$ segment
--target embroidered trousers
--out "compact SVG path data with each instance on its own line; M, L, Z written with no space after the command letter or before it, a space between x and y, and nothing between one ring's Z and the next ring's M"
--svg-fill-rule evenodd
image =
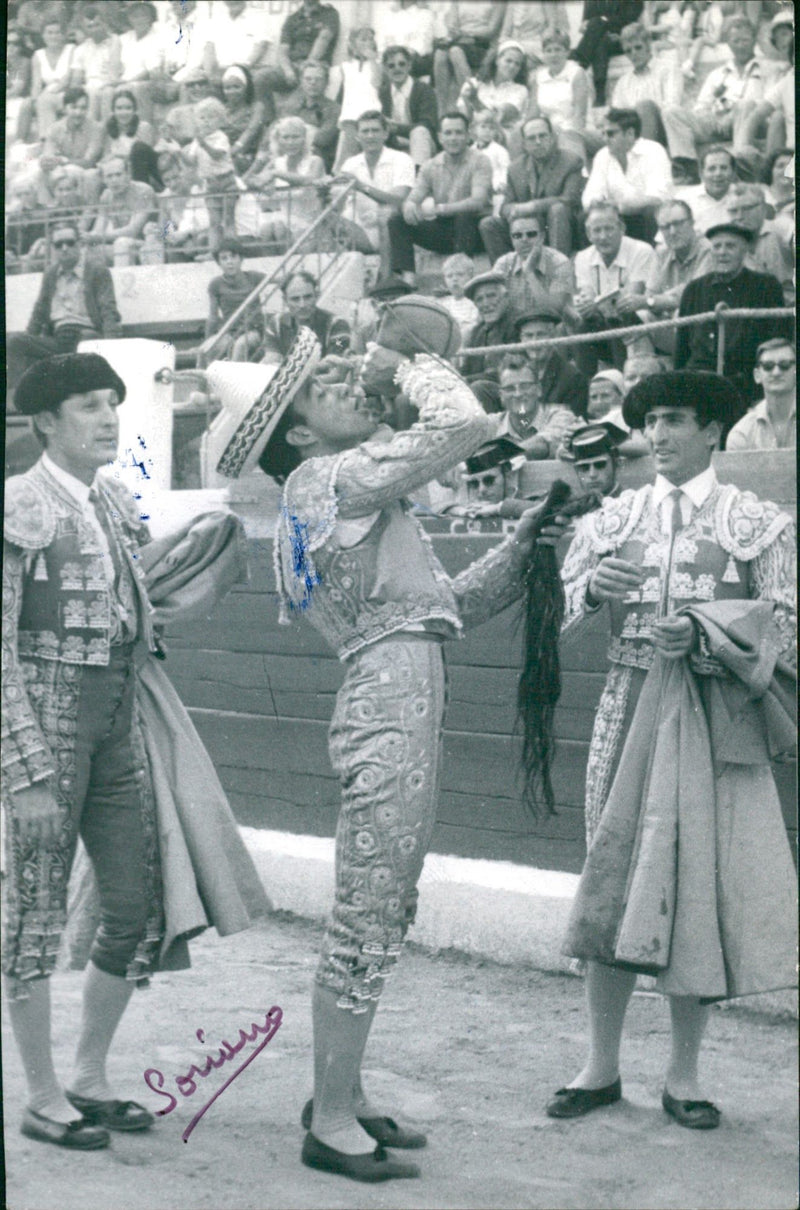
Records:
M369 1001L378 999L385 980L398 957L406 932L415 917L418 881L434 827L438 797L442 721L445 696L443 656L439 642L406 635L377 642L352 658L338 696L329 735L331 761L342 783L342 802L336 836L336 890L333 916L326 933L316 981L339 992L340 1007L364 1012Z

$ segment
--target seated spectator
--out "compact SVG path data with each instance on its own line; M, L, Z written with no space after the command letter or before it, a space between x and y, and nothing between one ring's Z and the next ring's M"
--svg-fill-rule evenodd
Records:
M323 159L327 172L332 169L338 138L339 105L324 95L328 82L329 69L326 63L309 60L299 68L300 76L299 86L284 102L282 107L284 115L300 117L307 124L315 128L312 145L314 152Z
M726 443L727 451L789 449L796 448L796 352L793 344L780 337L762 343L756 351L756 363L753 373L754 381L762 388L763 398L752 406L743 418L731 428Z
M387 145L391 148L408 152L415 164L419 165L432 158L436 151L436 133L438 122L438 111L435 92L429 84L412 77L413 61L411 51L402 45L391 45L384 51L382 59L384 73L379 90L381 108L389 123L390 136Z
M779 77L766 87L762 102L751 111L743 138L745 142L752 145L766 128L766 154L770 156L779 149L787 146L794 149L795 139L795 92L793 11L789 9L775 15L771 21L770 39L777 52L786 59L785 68Z
M301 0L300 6L286 18L281 31L279 44L277 48L277 65L266 72L267 84L272 89L283 92L300 86L302 64L310 60L330 65L340 32L340 20L338 12L333 5L315 0Z
M10 390L14 388L27 368L35 362L56 353L74 352L81 341L92 339L114 339L121 335L120 316L117 307L112 278L107 267L87 257L82 249L77 226L65 225L52 227L50 234L50 267L43 273L37 298L25 332L9 334L7 342L7 382Z
M596 106L603 107L606 103L606 82L610 58L620 53L620 37L622 29L640 19L644 8L643 0L589 0L584 4L581 39L570 57L586 69L592 68Z
M473 515L497 515L495 510L487 507L499 505L503 500L517 497L519 489L519 471L526 461L525 452L517 443L506 438L500 438L489 443L464 461L460 469L461 490L466 494L467 512ZM445 511L457 513L462 510L457 505Z
M414 245L449 254L457 250L470 254L480 251L479 218L490 209L492 163L481 153L468 147L468 126L466 117L459 112L443 115L439 123L439 136L443 151L420 167L415 185L402 207L402 215L392 215L388 223L392 272L405 276L414 284Z
M189 75L199 69L209 76L213 62L213 45L215 34L215 14L207 5L196 0L169 0L169 6L162 15L160 26L163 52L163 74L158 82L157 97L159 101L174 100L182 91Z
M226 71L234 65L246 68L251 80L260 78L269 44L264 35L264 24L262 15L251 7L243 0L224 0L224 4L216 6L213 17L213 40L211 44L212 52L209 67L213 81L223 80Z
M512 306L519 315L528 312L536 305L548 305L560 314L570 301L574 292L574 278L572 264L567 256L553 248L545 246L544 216L540 213L512 218L509 224L512 244L515 250L500 257L494 264L494 271L505 278Z
M380 252L385 276L388 264L388 237L386 225L391 214L397 213L415 182L414 164L409 154L386 147L388 124L379 109L362 113L356 123L356 136L362 152L344 161L338 174L341 179L353 179L357 185L342 211L343 233L351 238L354 249L368 255Z
M788 147L784 147L772 153L767 162L762 179L766 186L765 197L767 203L773 207L777 215L782 211L789 211L794 208L795 200L793 177L787 174L787 169L794 158L794 150Z
M195 117L195 106L205 99L216 97L208 72L202 66L188 70L181 85L187 96L187 101L179 104L172 105L166 112L162 129L164 141L184 146L197 137L197 131Z
M155 192L149 185L131 179L127 161L118 156L102 162L101 169L104 189L100 196L97 216L89 233L84 237L87 243L100 246L115 265L125 266L137 263L137 252L142 239L145 223L157 215L157 202Z
M732 61L712 70L703 85L693 107L668 107L662 113L669 153L674 165L697 180L697 144L715 140L732 140L734 151L746 145L746 121L755 106L763 100L764 92L763 67L755 56L755 30L746 16L738 14L729 19L724 37L733 55Z
M45 140L42 157L52 168L71 164L83 170L93 170L100 161L103 143L103 127L89 116L89 99L85 90L77 88L67 90L64 94L64 116L54 121Z
M194 105L194 117L197 135L180 153L183 160L195 169L206 195L206 202L212 225L212 240L221 238L223 231L233 226L234 205L238 187L229 141L222 128L226 118L225 106L215 98L209 97Z
M621 414L621 407L625 392L623 376L619 370L613 369L598 371L590 381L588 389L588 401L586 411L587 418L591 420L598 420L607 418L612 412Z
M31 94L36 114L37 133L40 140L47 137L52 126L61 114L65 92L68 88L73 58L76 49L74 44L67 41L64 26L60 17L49 11L42 28L43 47L34 51L31 62L32 79Z
M659 233L665 245L656 249L654 262L646 282L645 303L648 313L644 320L673 318L677 313L683 291L687 282L710 271L712 258L710 245L704 236L698 236L694 227L692 210L686 202L675 199L663 204L656 212ZM649 335L657 350L672 355L675 347L675 329L663 329Z
M6 43L7 50L6 71L6 145L15 142L26 143L30 141L33 112L31 100L31 61L26 52L25 42L21 31L10 23L7 30Z
M728 221L727 203L729 191L736 177L736 164L733 154L728 148L712 143L704 148L700 156L700 184L683 185L676 188L675 197L687 203L693 211L696 232L701 235L711 226Z
M411 54L410 71L414 78L432 75L436 19L430 7L421 5L414 0L399 0L398 4L391 7L380 5L375 14L378 46L385 67L388 52L403 48ZM436 119L434 115L431 133L435 133Z
M119 38L121 71L119 84L134 93L139 111L146 120L152 120L153 112L154 91L157 87L157 82L166 80L161 29L157 24L157 11L154 3L149 0L139 0L135 4L127 6L126 15L130 28L122 33Z
M104 125L102 158L122 157L128 161L133 180L147 183L158 189L164 187L158 171L157 155L154 150L155 135L149 122L141 120L138 114L135 94L130 89L119 89L113 96L110 119Z
M641 137L641 120L636 110L609 109L604 122L604 135L606 146L597 152L582 197L583 209L587 210L592 203L599 200L611 201L616 205L624 221L626 232L631 237L652 242L656 233L655 210L659 204L671 198L674 192L669 159L661 144Z
M526 116L530 99L527 84L530 66L520 43L508 40L500 43L495 50L490 50L475 76L470 76L464 83L459 94L457 107L471 119L477 111L485 109L493 110L497 116L507 106L512 105L522 117Z
M591 245L577 253L574 259L576 295L564 313L577 332L596 331L629 325L636 322L636 310L643 305L646 284L655 260L654 250L649 244L627 236L617 208L610 202L599 201L591 204L586 217L586 233ZM587 379L596 374L599 357L621 369L625 356L624 341L612 339L598 343L576 345L574 354L575 362Z
M746 267L774 276L780 281L783 291L784 301L787 306L794 306L795 294L793 277L794 259L788 248L772 230L772 224L767 221L767 208L762 185L756 184L734 183L728 195L728 214L731 222L749 230L754 237L745 263Z
M730 0L712 0L712 2L696 9L691 26L688 30L691 42L682 66L682 74L688 80L695 80L697 76L697 67L701 62L707 68L715 67L728 61L731 56L730 48L723 39L726 26L726 18L738 7Z
M745 268L745 262L754 240L753 231L738 224L728 223L714 226L706 233L712 248L713 267L711 272L687 283L682 296L678 315L687 316L712 312L720 301L730 308L774 308L783 306L783 294L780 283L775 277ZM725 324L725 341L722 371L742 396L742 408L737 420L743 415L747 405L757 398L752 372L757 348L767 339L783 336L790 340L793 328L791 320L776 318L729 319ZM718 325L713 319L704 323L678 328L676 338L675 369L687 368L717 372Z
M247 185L260 189L260 203L265 216L258 235L278 243L286 239L293 243L322 213L321 195L324 182L328 181L322 159L312 151L313 129L297 117L284 117L278 121L262 139L256 159L245 177Z
M282 292L286 307L284 312L270 316L267 325L261 359L266 363L279 362L291 348L300 326L309 327L314 331L321 344L323 356L330 354L344 356L350 349L350 330L347 321L318 306L318 286L315 278L305 270L299 270L292 273L283 283Z
M487 156L492 166L492 208L494 213L498 215L505 193L509 163L509 153L498 139L500 124L493 110L487 109L476 111L471 122L471 138L473 148Z
M480 233L488 255L493 262L511 246L509 225L512 219L532 215L540 216L545 225L548 245L567 255L571 252L583 184L581 160L576 154L560 149L557 145L550 120L544 116L525 121L522 129L524 155L510 163L505 192L499 217L491 216L480 221Z
M84 39L74 51L70 76L70 85L74 88L83 88L89 96L91 115L95 121L104 121L110 116L112 95L121 75L121 54L119 37L108 29L104 17L104 7L99 4L90 4L83 8L80 18Z
M51 226L54 219L80 223L82 232L89 224L84 197L81 192L81 177L68 167L55 170L50 176L50 187L53 197L53 204L48 209L48 222Z
M587 380L581 373L564 355L559 347L549 347L546 342L524 351L534 370L541 402L548 405L560 405L571 412L573 417L585 417L587 404ZM516 321L516 339L520 342L538 341L549 342L560 334L560 315L557 311L545 305L540 304Z
M645 378L664 371L664 367L661 361L656 355L648 353L638 353L629 349L623 368L623 385L624 395L628 394L637 384Z
M269 96L264 100L256 100L253 76L248 68L240 64L233 64L226 67L222 75L221 84L225 109L225 118L221 128L230 143L231 154L237 173L245 173L252 164L264 133L275 119L274 104Z
M532 65L539 66L543 61L543 47L546 37L552 32L558 32L569 37L569 23L566 5L562 0L510 0L505 6L505 12L498 40L500 44L510 40L518 43Z
M558 456L572 463L581 488L584 493L596 493L604 497L617 497L622 490L619 481L620 447L627 439L625 432L609 421L580 426L567 435L558 452Z
M338 123L340 133L333 167L338 170L344 160L358 154L359 146L356 134L356 122L361 114L379 109L381 105L379 91L383 76L382 68L379 62L374 30L368 26L356 26L349 32L347 58L333 69L330 90L335 96L340 108Z
M587 131L587 118L590 96L590 82L583 66L569 58L570 42L568 33L561 30L551 30L543 37L542 48L543 65L537 68L531 77L529 117L546 117L557 132L559 144L566 150L581 157L582 164L588 162L601 144L600 138Z
M445 260L442 269L443 278L449 293L438 300L449 312L459 325L461 331L462 347L466 345L473 328L480 318L480 314L472 300L466 297L465 291L466 287L475 275L474 261L463 253L457 253Z
M469 77L478 70L497 35L503 18L503 6L488 0L470 0L466 2L456 0L445 10L446 37L435 41L433 77L440 115L448 111Z
M654 60L649 32L642 23L637 22L623 28L621 32L621 49L631 63L631 67L621 74L613 86L610 105L612 109L635 110L640 116L642 137L666 145L666 137L661 114L666 107L680 103L680 76L672 62L664 59Z
M504 277L493 270L475 277L465 287L465 296L474 302L480 317L471 332L464 351L502 344L512 344L516 342L516 324ZM469 380L488 378L497 381L497 368L504 354L493 353L486 356L475 354L463 357L460 371Z
M528 357L517 353L508 353L503 356L499 369L500 398L504 411L495 432L496 437L507 437L522 447L528 460L554 459L562 440L574 421L574 413L559 404L548 404L543 402L534 367Z
M32 177L21 177L11 187L11 199L6 214L5 243L6 269L21 272L32 272L42 268L46 241L48 212L41 207L38 199L36 183Z
M159 230L163 241L166 263L185 263L193 261L197 255L205 253L209 245L211 222L202 189L192 168L183 163L179 155L173 151L159 155L158 166L160 175L165 187L157 197Z
M214 335L249 297L257 286L265 280L265 274L241 268L245 250L234 237L221 240L214 253L214 257L222 272L208 283L209 311L205 331L206 339ZM209 359L229 359L235 361L250 361L264 339L265 321L260 302L256 299L213 348Z
M399 277L388 276L384 278L378 278L368 291L367 296L354 302L350 312L349 324L351 329L350 353L362 356L366 351L368 343L375 342L383 310L383 304L412 293L412 288Z

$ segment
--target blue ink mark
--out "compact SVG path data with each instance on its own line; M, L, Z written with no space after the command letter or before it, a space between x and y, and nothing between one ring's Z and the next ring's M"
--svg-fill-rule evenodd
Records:
M313 589L322 582L312 565L309 557L308 522L301 522L295 514L290 514L284 508L284 514L289 522L294 576L303 582L303 594L298 604L290 600L290 609L302 611L310 606Z
M139 517L141 521L146 521L150 519L150 514L140 513Z
M144 439L141 435L138 435L137 438L142 449L147 449L146 443Z

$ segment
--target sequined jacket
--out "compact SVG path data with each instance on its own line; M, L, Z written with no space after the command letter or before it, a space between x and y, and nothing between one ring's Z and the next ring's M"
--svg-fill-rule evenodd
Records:
M83 665L108 664L113 622L111 591L104 570L99 539L76 501L40 461L25 474L11 478L5 486L2 657L2 764L4 792L18 790L52 774L51 757L37 724L27 696L21 660L33 658ZM127 568L135 597L137 634L152 650L156 650L149 603L136 550L150 538L127 491L113 477L98 476L99 507L105 510Z
M419 421L387 442L369 441L338 455L308 459L289 478L285 487L275 540L276 577L282 602L281 621L303 611L343 660L373 642L402 631L428 629L449 638L459 636L464 626L482 622L518 598L522 591L522 559L511 537L451 580L442 567L406 498L407 494L469 456L491 437L494 426L462 379L447 365L423 353L400 367L396 379L419 412Z
M610 604L611 632L609 659L614 663L647 669L653 662L654 649L650 639L654 619L688 605L728 599L761 599L773 602L784 657L794 661L796 614L794 597L795 575L795 532L791 518L770 501L762 501L730 484L715 483L708 497L672 543L662 530L657 510L652 507L652 486L622 492L618 498L606 498L602 508L581 518L561 571L567 599L565 627L583 617L588 580L602 558L611 555L633 562L647 574L641 588ZM695 673L721 675L722 669L700 644L700 650L689 658Z

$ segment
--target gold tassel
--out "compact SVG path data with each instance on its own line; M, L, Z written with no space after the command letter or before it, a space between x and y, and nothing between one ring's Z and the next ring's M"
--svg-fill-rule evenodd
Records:
M48 576L45 557L43 552L40 552L37 559L34 570L34 580L39 581L48 581L49 577Z
M730 555L725 572L721 580L726 583L740 583L740 579L734 558Z

